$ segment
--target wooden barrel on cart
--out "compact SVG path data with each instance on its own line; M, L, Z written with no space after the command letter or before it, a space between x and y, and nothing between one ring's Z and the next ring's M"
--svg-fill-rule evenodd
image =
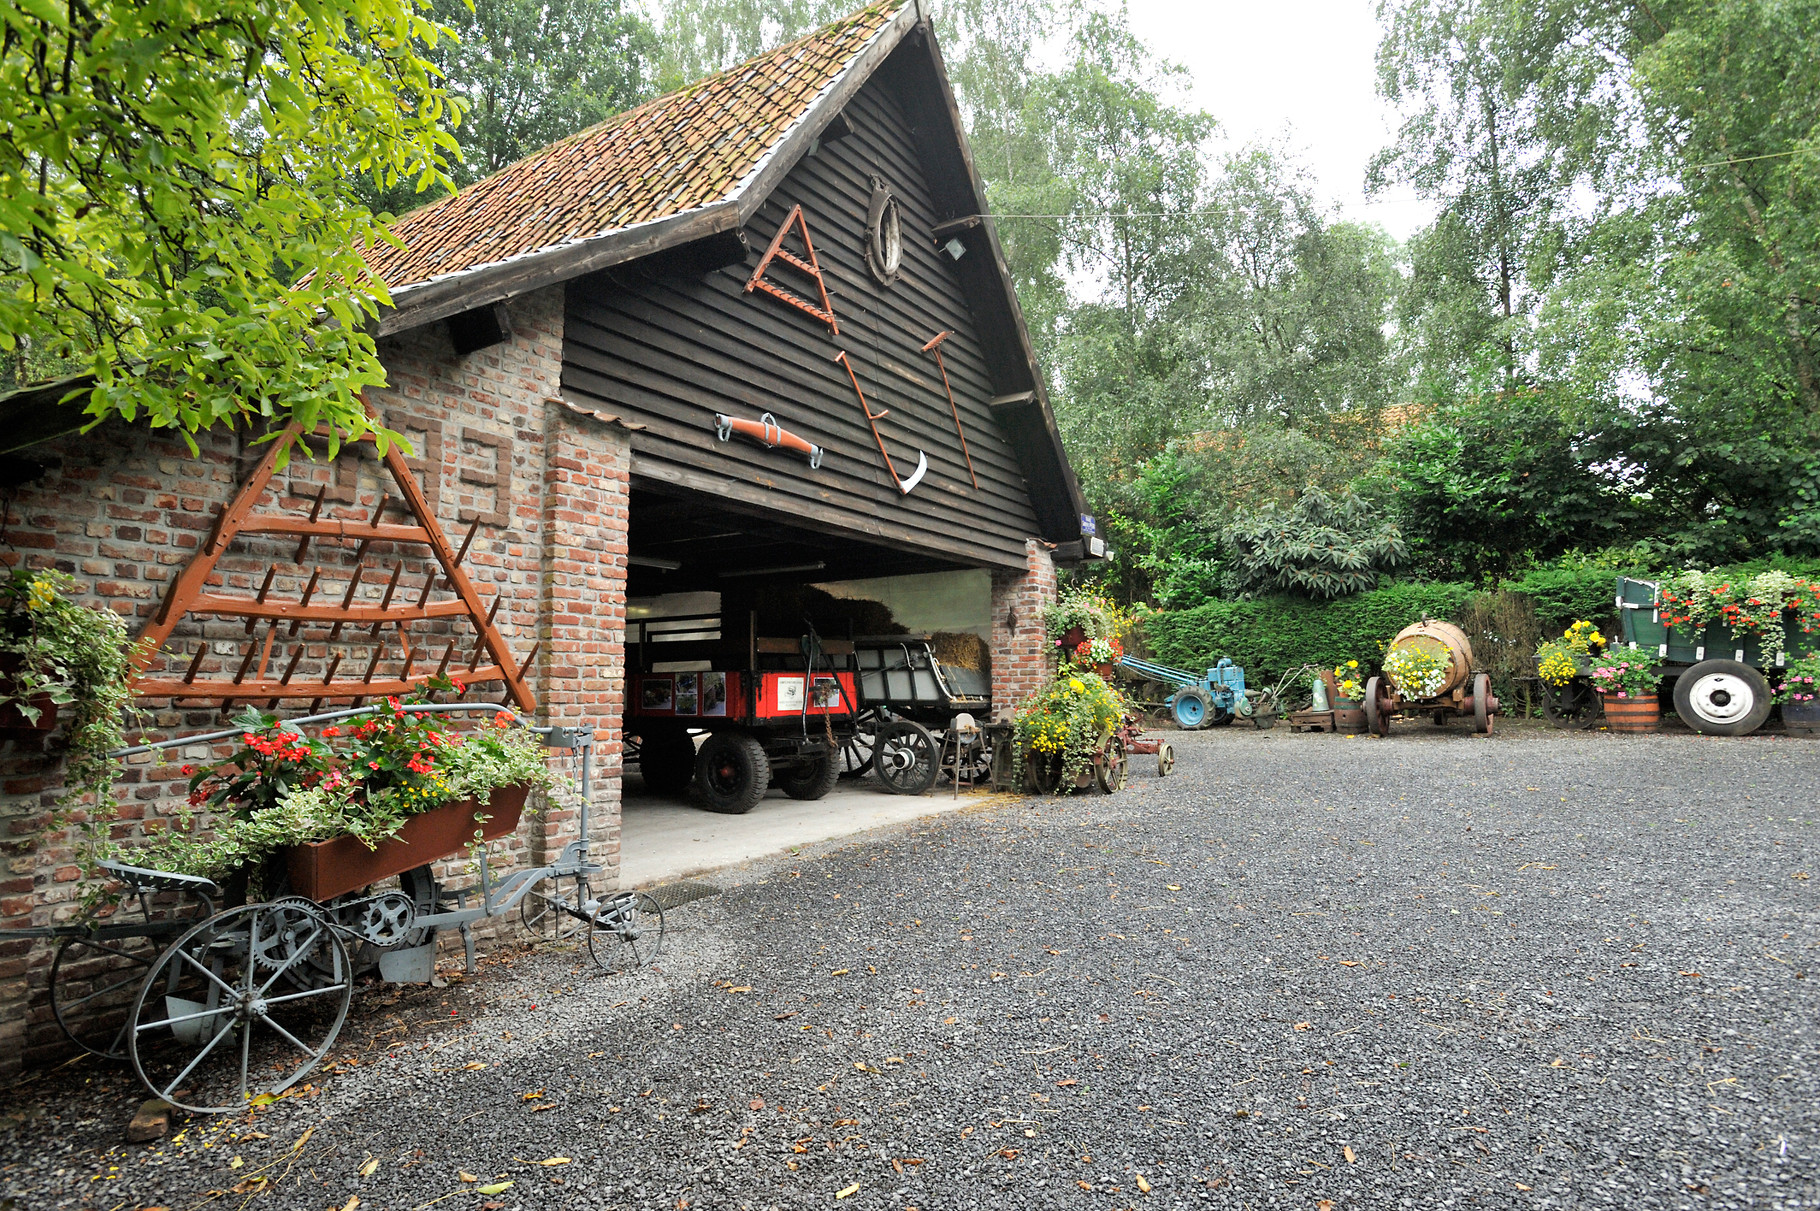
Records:
M1473 666L1473 652L1468 638L1459 627L1447 622L1427 619L1399 631L1390 644L1392 650L1407 647L1426 648L1445 655L1449 661L1446 679L1434 696L1439 697L1466 683L1471 674Z

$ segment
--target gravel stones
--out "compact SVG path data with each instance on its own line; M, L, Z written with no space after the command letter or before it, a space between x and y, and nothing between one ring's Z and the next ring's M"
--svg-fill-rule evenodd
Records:
M116 1070L85 1066L13 1091L46 1111L0 1130L1 1179L31 1207L191 1206L218 1190L265 1191L255 1207L395 1207L522 1208L998 1207L1013 1198L1047 1207L1811 1207L1820 1201L1820 1103L1814 1011L1820 952L1814 795L1820 743L1777 738L1615 737L1512 729L1479 739L1460 726L1368 739L1230 730L1176 736L1178 771L1165 781L1140 772L1122 796L983 800L970 811L715 880L726 892L674 912L660 970L601 978L573 951L507 956L448 989L373 989L358 1000L337 1071L315 1090L240 1119L181 1121L172 1137L138 1149L117 1144L140 1095Z

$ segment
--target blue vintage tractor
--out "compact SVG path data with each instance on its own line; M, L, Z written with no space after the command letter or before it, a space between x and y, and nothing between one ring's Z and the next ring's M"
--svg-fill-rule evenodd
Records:
M1143 678L1178 687L1168 700L1167 711L1181 729L1190 730L1229 724L1235 716L1250 717L1253 708L1246 695L1243 669L1233 664L1230 658L1222 657L1216 666L1199 675L1126 656L1120 662L1120 666Z

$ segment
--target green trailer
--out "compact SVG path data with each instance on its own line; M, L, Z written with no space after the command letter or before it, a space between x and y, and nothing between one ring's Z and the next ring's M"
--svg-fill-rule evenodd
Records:
M1742 735L1757 730L1771 713L1771 686L1763 670L1814 652L1816 639L1785 620L1786 653L1767 665L1755 636L1734 637L1729 626L1714 621L1697 633L1686 626L1668 627L1662 620L1660 584L1621 576L1615 582L1620 641L1631 647L1655 649L1663 664L1664 695L1671 695L1677 715L1693 730L1710 735Z

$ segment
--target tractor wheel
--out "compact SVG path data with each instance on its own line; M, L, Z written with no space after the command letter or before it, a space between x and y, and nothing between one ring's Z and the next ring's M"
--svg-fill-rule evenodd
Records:
M1178 690L1170 702L1170 715L1181 730L1197 730L1208 725L1213 708L1206 692L1198 687L1188 686Z
M1698 663L1678 676L1672 689L1676 712L1687 725L1702 734L1730 736L1743 735L1754 731L1766 721L1771 710L1770 690L1767 680L1760 671L1740 662L1721 658Z
M717 732L710 735L697 754L691 795L698 807L721 814L746 814L761 800L769 784L769 762L757 738L738 732Z

